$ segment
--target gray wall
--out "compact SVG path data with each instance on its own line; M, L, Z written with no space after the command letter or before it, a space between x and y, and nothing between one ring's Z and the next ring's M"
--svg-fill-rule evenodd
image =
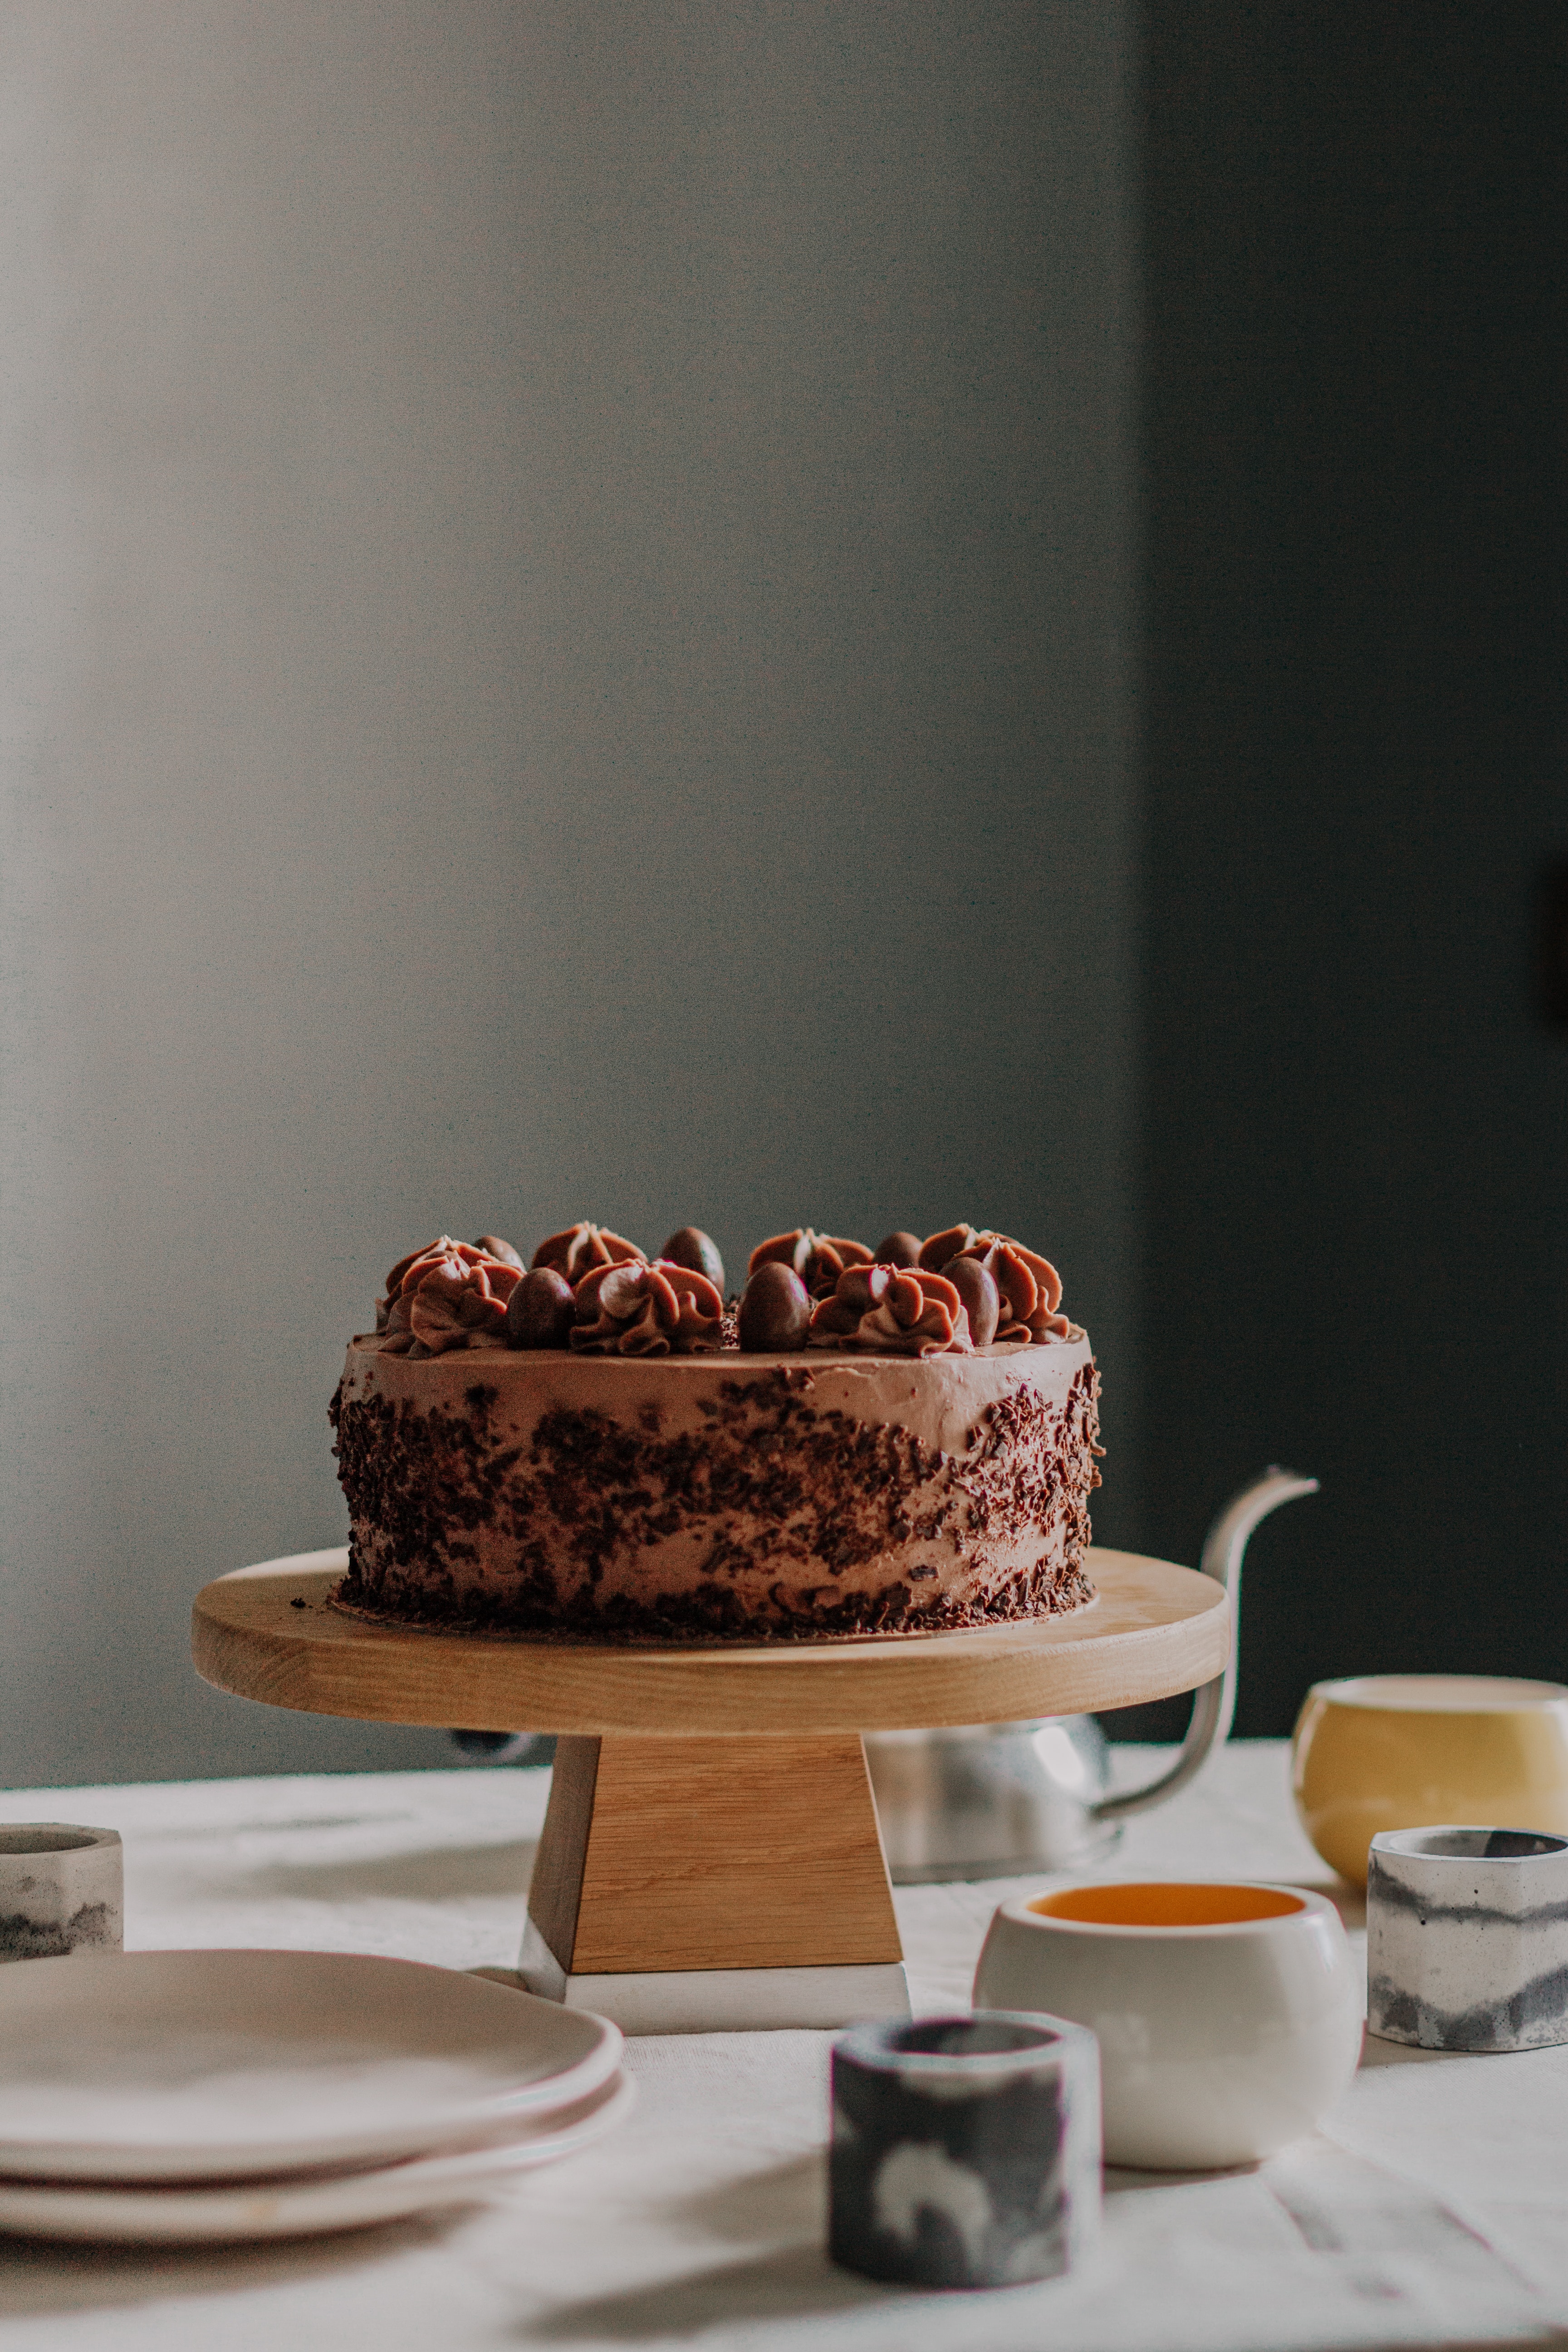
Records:
M1148 977L1146 1108L1148 1541L1188 1559L1217 1499L1270 1456L1321 1475L1323 1490L1261 1531L1248 1572L1238 1730L1284 1732L1312 1678L1363 1671L1483 1671L1568 1680L1568 1058L1531 1003L1532 898L1542 861L1568 847L1563 649L1568 500L1561 453L1568 369L1562 9L1541 0L1494 10L1443 0L1418 10L1215 4L1148 9L1142 134L1147 267Z
M446 1760L438 1736L289 1718L206 1692L185 1654L189 1597L225 1567L339 1538L324 1414L342 1350L393 1257L437 1229L539 1234L589 1213L653 1244L687 1218L713 1229L727 1255L796 1219L859 1233L973 1214L1049 1248L1101 1350L1112 1448L1102 1529L1136 1538L1132 806L1128 772L1128 324L1121 7L531 5L404 0L307 5L20 0L0 20L0 108L6 153L0 399L10 558L4 568L5 1070L0 1778L13 1781Z

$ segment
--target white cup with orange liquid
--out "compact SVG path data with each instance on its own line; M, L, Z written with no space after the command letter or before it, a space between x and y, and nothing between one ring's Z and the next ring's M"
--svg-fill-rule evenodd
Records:
M1044 2012L1090 2027L1100 2043L1106 2162L1157 2169L1208 2169L1259 2159L1316 2127L1356 2072L1362 2040L1361 1981L1339 1914L1324 1897L1289 1886L1154 1881L1079 1886L1000 1905L991 1923L973 1983L974 2007Z

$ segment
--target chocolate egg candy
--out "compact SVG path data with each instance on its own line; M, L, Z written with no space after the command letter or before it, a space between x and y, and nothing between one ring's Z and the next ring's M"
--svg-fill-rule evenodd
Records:
M723 1297L725 1282L724 1267L720 1253L710 1237L700 1229L689 1225L679 1229L668 1238L659 1255L664 1259L705 1276Z
M761 1265L746 1285L739 1310L739 1339L742 1349L750 1352L795 1351L805 1347L812 1313L812 1300L805 1285L792 1269L775 1261Z
M1000 1292L993 1275L976 1259L961 1256L951 1259L942 1269L943 1277L956 1288L967 1312L972 1339L976 1347L988 1346L994 1338L1000 1316Z
M874 1256L877 1263L902 1268L913 1268L918 1265L921 1244L920 1237L907 1232L889 1233L876 1247Z
M474 1245L502 1263L511 1265L522 1271L524 1264L522 1258L511 1244L493 1234L479 1236Z
M553 1349L565 1347L574 1318L574 1290L563 1276L551 1268L536 1268L527 1273L513 1289L506 1309L504 1329L507 1347L516 1349Z

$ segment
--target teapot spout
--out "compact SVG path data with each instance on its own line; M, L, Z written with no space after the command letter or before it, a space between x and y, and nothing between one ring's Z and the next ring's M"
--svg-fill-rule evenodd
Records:
M1239 1649L1240 1576L1248 1538L1261 1520L1286 1501L1318 1491L1318 1480L1272 1466L1236 1495L1213 1522L1204 1545L1199 1569L1225 1587L1231 1603L1230 1650L1224 1675L1196 1691L1191 1722L1173 1763L1163 1775L1142 1788L1103 1798L1093 1808L1096 1819L1117 1820L1160 1805L1194 1780L1214 1748L1228 1736L1235 1710Z

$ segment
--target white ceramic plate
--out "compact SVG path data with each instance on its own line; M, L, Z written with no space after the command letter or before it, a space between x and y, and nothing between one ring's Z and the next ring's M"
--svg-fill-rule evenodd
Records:
M405 2160L366 2171L232 2182L197 2187L58 2185L0 2179L0 2231L73 2241L147 2244L256 2240L322 2233L384 2222L437 2208L481 2201L519 2174L575 2153L620 2123L636 2100L632 2080L619 2074L584 2101L550 2117L510 2144Z
M418 2156L582 2099L617 2071L623 2037L607 2021L458 1972L387 1958L259 1949L68 1956L0 1968L0 2174L58 2180L204 2180Z

